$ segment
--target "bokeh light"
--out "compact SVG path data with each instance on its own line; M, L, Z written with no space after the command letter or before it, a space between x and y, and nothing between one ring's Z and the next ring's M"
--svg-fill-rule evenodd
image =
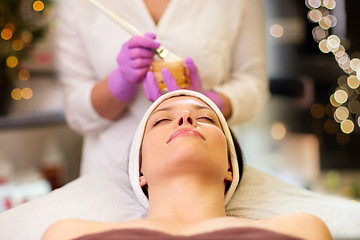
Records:
M356 114L360 113L360 102L357 100L351 100L348 105L349 111L354 114Z
M306 2L308 6L310 6L312 8L319 8L321 5L321 0L307 0Z
M332 106L337 107L341 105L340 103L335 100L334 95L333 93L330 97L330 102Z
M337 23L337 18L333 15L329 15L325 17L330 20L331 24L331 27L335 27Z
M24 88L22 91L22 96L24 99L28 99L27 100L32 98L33 94L33 92L31 88Z
M338 85L341 87L346 87L347 83L347 76L343 75L342 77L341 75L338 79Z
M3 28L6 29L8 29L12 31L13 33L15 31L15 27L14 24L10 23L6 23Z
M324 53L329 53L330 51L329 47L328 49L327 40L325 39L321 40L319 43L319 47L320 51L322 51Z
M30 77L30 73L27 69L24 69L20 70L18 74L18 78L23 81L25 81L29 79Z
M12 48L16 51L21 51L23 49L24 45L23 41L19 40L14 40L12 43Z
M35 11L39 11L38 12L43 10L44 8L44 3L41 1L35 1L33 4L33 8Z
M6 28L2 30L1 33L1 38L5 40L8 40L12 38L13 32L9 29Z
M345 120L349 117L349 110L345 107L339 107L339 109L338 107L334 113L335 117L335 118L340 120L341 122Z
M351 120L347 119L348 120L345 120L342 122L340 127L342 131L346 134L349 134L353 132L354 128L354 124Z
M325 113L325 108L323 104L321 104L317 103L317 104L312 105L310 109L310 112L313 117L317 119L319 119L323 117L324 117Z
M12 90L11 95L14 100L20 100L22 97L22 93L21 89L17 88L16 88Z
M339 89L334 93L334 97L335 101L341 104L345 103L348 99L348 95L347 92L341 89Z
M339 49L340 45L340 38L335 35L332 35L327 38L327 46L332 52L336 52Z
M332 24L330 19L326 17L322 17L324 18L320 19L319 24L320 27L326 30L330 28Z
M25 43L30 43L32 41L33 37L32 33L27 31L25 31L21 33L21 40Z
M308 16L309 20L311 20L313 22L319 22L322 17L322 14L320 10L316 9L313 9L308 12Z
M8 56L6 60L6 63L9 68L15 68L18 64L18 58L15 56Z
M312 33L313 37L316 42L319 42L324 39L327 38L328 35L328 31L321 28L322 27L317 26L313 28Z
M336 3L335 0L323 0L323 3L324 7L325 7L330 10L332 10L336 7Z
M342 57L346 54L345 49L342 45L340 45L338 50L335 52L334 52L336 59L337 60Z
M280 122L275 122L271 127L271 136L276 140L282 140L286 135L286 127L284 123Z
M274 37L279 38L283 36L284 30L282 26L278 24L273 24L270 28L270 34Z
M356 71L360 70L360 59L356 58L355 58L351 60L350 63L351 68L355 71Z
M351 89L355 89L359 87L360 85L360 80L354 75L350 75L347 79L347 84Z

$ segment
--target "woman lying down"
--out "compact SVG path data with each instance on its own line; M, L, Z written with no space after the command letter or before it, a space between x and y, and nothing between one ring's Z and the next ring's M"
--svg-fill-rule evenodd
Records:
M253 220L226 216L225 206L231 198L240 182L243 168L242 156L236 140L231 133L223 115L213 102L200 93L187 90L178 90L164 95L151 105L140 123L131 146L129 160L129 175L132 187L143 206L148 209L148 216L144 219L133 220L126 222L112 223L70 219L63 220L52 225L45 232L42 239L76 239L80 240L103 239L259 239L331 239L330 233L324 222L315 216L305 213L299 213L276 216L260 220Z

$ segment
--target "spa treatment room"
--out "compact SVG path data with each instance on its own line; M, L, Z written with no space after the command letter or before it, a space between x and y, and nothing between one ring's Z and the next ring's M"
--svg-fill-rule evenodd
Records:
M0 240L73 239L360 239L360 50L359 1L351 0L116 0L0 0Z

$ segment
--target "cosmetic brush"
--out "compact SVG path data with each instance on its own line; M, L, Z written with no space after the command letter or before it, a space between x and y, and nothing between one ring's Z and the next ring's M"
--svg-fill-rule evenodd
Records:
M134 26L117 15L111 11L99 2L96 0L89 0L91 3L106 15L115 22L128 32L130 34L134 36L139 35L139 36L143 36L145 35L141 32ZM182 60L181 58L167 49L162 46L158 47L155 51L158 57L167 62L179 61Z

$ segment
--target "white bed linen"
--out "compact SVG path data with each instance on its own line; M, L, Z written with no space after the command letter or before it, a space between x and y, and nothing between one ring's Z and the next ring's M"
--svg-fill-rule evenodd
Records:
M82 177L47 195L0 214L0 239L5 240L38 240L49 225L65 218L76 218L101 221L116 222L145 217L147 212L138 201L129 183L127 172L119 170L114 168ZM246 167L242 181L233 198L226 208L228 215L257 219L280 214L302 211L314 214L324 220L330 229L334 239L360 239L360 204L351 202L345 199L318 194L286 183L273 176L250 167Z

